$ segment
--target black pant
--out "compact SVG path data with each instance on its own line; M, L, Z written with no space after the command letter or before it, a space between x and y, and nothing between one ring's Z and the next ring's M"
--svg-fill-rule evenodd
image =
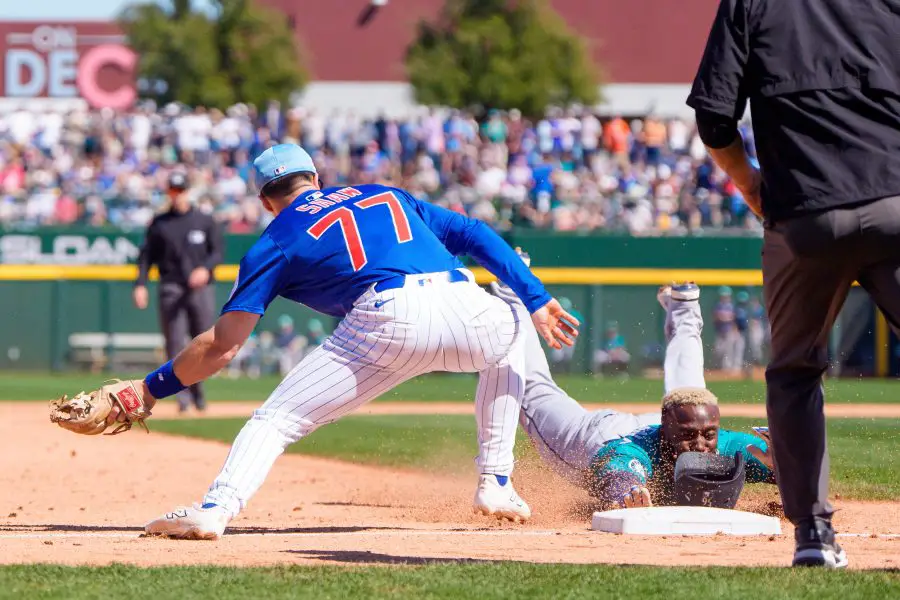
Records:
M858 281L880 308L895 331L900 330L900 197L892 197L848 209L838 209L776 223L765 230L762 260L765 302L771 325L771 360L766 372L768 417L776 466L776 475L787 517L794 522L812 515L830 519L833 510L828 500L829 463L826 440L822 378L828 363L827 345L829 333L854 281Z
M173 359L186 345L189 340L210 328L214 322L215 302L215 293L212 285L193 290L176 283L162 283L160 287L159 305L160 309L160 321L166 344L166 352L169 359ZM189 399L198 408L205 408L204 394L201 383L197 383L189 387ZM181 409L188 408L188 399L183 392L178 399Z

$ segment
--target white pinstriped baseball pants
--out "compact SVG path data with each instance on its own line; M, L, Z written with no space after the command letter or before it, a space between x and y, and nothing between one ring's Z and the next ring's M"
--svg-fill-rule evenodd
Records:
M485 292L475 284L472 274L464 270L470 281L450 283L446 273L408 276L404 287L379 293L371 289L360 297L332 334L293 369L238 434L223 468L205 496L204 503L215 503L236 515L259 489L278 456L289 446L323 425L331 423L410 378L433 371L476 372L480 374L475 400L479 451L477 462L480 472L507 475L513 471L513 453L520 402L524 389L524 356L519 319L527 318L527 312Z

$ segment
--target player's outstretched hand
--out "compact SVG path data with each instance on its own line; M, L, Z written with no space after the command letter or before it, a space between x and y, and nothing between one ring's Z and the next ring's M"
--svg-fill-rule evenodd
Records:
M652 503L650 493L646 487L634 485L631 489L623 498L623 502L626 508L651 507Z
M575 318L564 310L556 299L552 300L532 314L532 319L536 329L552 349L561 349L563 344L571 347L578 335L577 327L581 324Z

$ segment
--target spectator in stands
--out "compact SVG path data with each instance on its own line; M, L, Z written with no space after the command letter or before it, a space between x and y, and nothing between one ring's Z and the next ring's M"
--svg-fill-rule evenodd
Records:
M267 215L246 205L257 194L250 177L249 158L277 141L301 141L312 151L327 186L355 182L388 182L409 188L418 198L490 220L499 228L519 226L584 231L607 229L646 235L660 232L681 233L704 227L760 230L733 184L709 160L692 124L676 119L666 121L655 115L629 122L618 115L608 121L583 106L550 107L543 118L529 121L518 111L489 110L481 117L469 111L428 109L398 120L384 115L370 121L340 110L326 114L272 102L261 110L240 103L223 111L172 104L159 108L146 102L127 112L103 111L37 112L22 106L0 116L0 225L33 226L63 224L143 228L166 205L165 180L176 170L185 174L196 193L199 207L234 232L256 232L268 225Z
M260 370L257 350L258 346L258 336L257 332L253 332L243 346L242 345L226 369L226 375L233 380L245 375L253 379L259 378Z
M747 342L749 350L749 359L754 366L764 366L764 348L768 334L768 324L765 318L765 312L758 296L754 295L750 298L747 310L748 314L748 329Z
M324 340L326 336L322 322L316 318L311 318L307 324L307 344L310 348L314 348L320 345Z
M630 355L627 349L625 339L620 333L618 324L615 320L607 323L603 342L601 347L595 351L593 361L593 372L598 375L615 373L626 374L630 359Z
M284 376L299 363L308 347L308 342L305 337L297 334L294 328L294 322L292 318L287 315L281 315L278 320L278 328L275 338L275 346L280 353L279 358L280 375Z
M731 287L723 286L719 288L719 298L714 310L714 324L716 336L715 345L715 354L717 358L719 368L732 374L740 372L743 366L744 340L738 327L735 306L733 302Z

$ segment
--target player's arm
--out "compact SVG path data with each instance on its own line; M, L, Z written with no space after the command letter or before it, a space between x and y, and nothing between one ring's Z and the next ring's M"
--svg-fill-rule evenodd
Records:
M223 308L221 315L213 327L195 338L178 356L151 373L144 380L143 395L146 408L152 408L156 400L176 394L188 386L201 381L216 373L229 363L250 335L268 306L283 288L288 277L289 261L281 250L268 236L263 235L253 246L241 262L237 278L230 297ZM114 409L107 421L115 421L119 415L119 411Z
M646 450L629 438L623 438L606 443L591 462L592 480L590 486L591 494L609 506L622 507L651 506L652 503L646 481L652 476L652 462Z
M767 433L759 436L738 432L727 431L730 441L729 445L734 451L743 454L746 462L746 482L751 483L776 483L773 459L769 448L770 442ZM727 430L720 430L720 440L723 434Z
M548 293L539 279L535 277L511 247L485 223L437 206L422 202L404 193L403 198L410 203L423 220L454 256L468 255L510 287L517 295L531 314L537 330L551 347L559 349L561 344L572 345L577 332L578 321L562 309L558 302Z
M152 265L157 262L159 241L155 233L155 221L152 221L147 230L144 241L140 248L137 262L138 274L133 291L133 301L136 307L141 310L147 308L149 301L149 294L147 288L147 284L149 277L149 271Z
M232 311L221 315L213 327L194 338L188 346L174 359L172 367L176 377L185 387L204 380L213 375L229 364L249 337L258 323L261 315L248 312Z
M750 3L743 0L722 0L712 26L702 58L687 102L696 112L695 118L700 136L712 158L728 175L740 190L750 209L758 216L762 213L760 194L761 176L747 154L737 126L746 108L747 97L745 84L751 45Z
M149 278L149 271L151 267L157 260L157 251L156 247L158 244L155 233L155 220L149 225L143 242L140 247L137 259L138 276L135 285L138 286L146 286Z
M207 233L207 249L208 255L205 266L211 273L218 265L222 263L224 255L224 243L222 230L222 226L210 217L209 225L209 229Z

